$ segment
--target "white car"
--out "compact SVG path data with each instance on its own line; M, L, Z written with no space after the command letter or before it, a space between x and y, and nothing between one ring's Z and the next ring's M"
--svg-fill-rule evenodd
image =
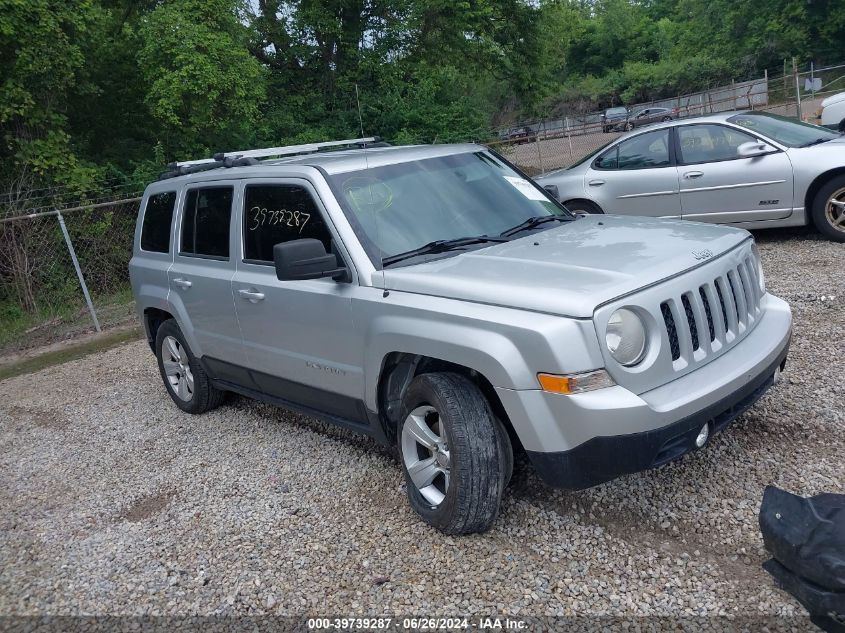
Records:
M748 229L799 226L811 223L830 240L845 241L845 137L829 129L766 113L754 112L733 112L661 123L621 136L570 167L536 179L572 212L670 217L705 222L729 224Z
M822 125L831 129L837 130L841 133L845 133L845 92L829 96L821 102L821 114L820 116Z

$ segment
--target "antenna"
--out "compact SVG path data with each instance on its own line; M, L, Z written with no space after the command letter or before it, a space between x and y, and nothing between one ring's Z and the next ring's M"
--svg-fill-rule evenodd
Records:
M363 125L361 108L360 104L359 89L356 81L355 86L356 97L357 109L359 118L359 122L361 133L362 138L365 136L363 130L364 130Z
M376 247L380 253L382 281L383 295L385 298L388 294L383 269L383 253L381 247L380 233L379 212L373 210L373 219L375 223L376 235ZM364 137L364 131L358 83L356 81L355 86L356 102L359 120L359 124L362 137ZM369 170L368 155L368 143L363 144L363 153L365 160L365 164L366 170ZM371 198L370 202L372 205L373 199L372 184L368 188Z

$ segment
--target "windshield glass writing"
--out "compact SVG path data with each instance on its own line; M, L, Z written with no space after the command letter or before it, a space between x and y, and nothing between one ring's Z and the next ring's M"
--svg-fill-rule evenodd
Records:
M380 261L436 241L477 236L496 236L531 217L567 214L540 189L489 152L474 152L412 161L330 176L330 181L362 242L376 265L381 268Z

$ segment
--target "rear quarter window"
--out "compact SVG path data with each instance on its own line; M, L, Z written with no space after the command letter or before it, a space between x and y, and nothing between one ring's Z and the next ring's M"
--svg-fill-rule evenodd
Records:
M151 195L147 200L146 207L144 211L141 235L141 249L150 252L168 253L170 248L171 226L176 197L175 191Z

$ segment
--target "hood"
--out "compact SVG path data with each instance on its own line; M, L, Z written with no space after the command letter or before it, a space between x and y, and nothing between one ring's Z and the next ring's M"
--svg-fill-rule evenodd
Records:
M828 169L845 165L845 135L832 139L820 144L804 148L788 148L787 151L796 168L810 164L814 170L822 170L814 172L817 174ZM813 161L808 164L807 161Z
M385 289L415 293L581 318L590 318L599 305L713 260L749 238L748 231L708 224L637 217L593 215L504 243L426 263L384 270ZM706 250L712 255L704 260L698 259Z
M821 107L824 108L839 102L845 100L845 91L828 97L824 99L821 103Z

